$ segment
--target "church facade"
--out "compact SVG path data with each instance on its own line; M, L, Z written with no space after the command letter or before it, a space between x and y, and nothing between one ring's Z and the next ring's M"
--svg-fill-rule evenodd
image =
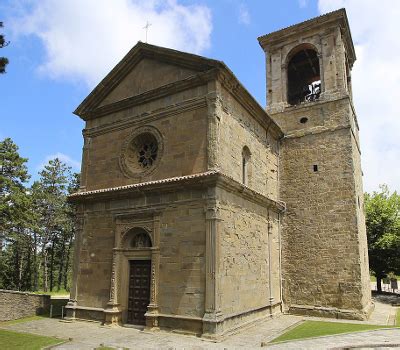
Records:
M253 322L285 312L343 318L366 319L371 309L368 263L357 118L353 107L350 74L355 55L346 14L342 9L259 38L259 42L266 55L267 71L267 109L262 108L247 91L223 62L139 42L76 109L75 113L85 121L81 189L69 198L77 207L77 231L71 299L66 308L69 319L89 319L111 324L143 325L148 329L164 329L217 338Z

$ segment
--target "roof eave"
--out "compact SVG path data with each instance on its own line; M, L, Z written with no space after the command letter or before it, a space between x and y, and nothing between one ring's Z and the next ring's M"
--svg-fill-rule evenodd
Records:
M222 62L215 60L192 54L171 49L143 43L139 41L124 57L100 82L72 113L84 119L83 117L87 112L95 107L121 80L125 75L142 57L159 59L168 61L172 64L177 64L186 66L200 72L221 66Z

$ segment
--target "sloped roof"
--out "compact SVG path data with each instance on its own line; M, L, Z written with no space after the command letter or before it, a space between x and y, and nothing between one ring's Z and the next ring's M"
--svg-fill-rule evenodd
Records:
M186 67L200 72L224 66L222 62L196 55L175 50L148 44L139 41L90 93L75 110L74 114L80 116L84 115L87 111L96 107L118 84L127 74L141 59L146 58L154 59L175 65Z
M141 59L147 58L191 69L199 74L192 76L193 80L206 79L206 77L201 77L200 74L208 74L208 72L221 72L224 74L213 74L216 80L220 78L222 83L240 102L245 104L247 109L261 122L268 124L268 129L271 125L274 131L280 135L284 135L279 126L269 117L264 108L260 106L254 98L240 82L229 68L221 61L164 47L138 42L125 56L106 76L83 101L73 113L85 120L93 110L100 109L106 110L108 106L97 108L104 99L124 78ZM146 97L146 92L142 94L131 97L131 99L142 100ZM125 100L118 104L124 107L124 102L130 102Z

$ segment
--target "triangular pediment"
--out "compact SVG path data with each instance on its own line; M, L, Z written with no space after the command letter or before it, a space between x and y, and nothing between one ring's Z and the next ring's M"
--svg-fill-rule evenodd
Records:
M99 107L120 101L124 99L150 91L162 86L184 79L197 73L195 70L181 66L163 62L155 59L142 58L108 95L103 100L99 105Z
M220 67L221 62L203 57L139 42L111 71L83 101L74 113L80 116L84 119L89 114L97 109L143 94L156 89L188 78L202 72L205 72L213 68Z

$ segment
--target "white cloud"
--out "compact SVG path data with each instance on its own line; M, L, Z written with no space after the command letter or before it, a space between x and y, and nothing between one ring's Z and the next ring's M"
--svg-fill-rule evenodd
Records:
M212 29L211 12L206 6L194 5L180 5L177 0L149 0L145 1L137 0L19 0L13 11L18 10L16 15L9 22L14 24L13 28L16 35L33 35L41 39L45 49L46 57L39 69L44 74L56 79L67 79L77 81L84 80L90 88L98 83L108 72L139 40L145 41L145 32L143 28L148 20L152 24L148 32L148 42L152 44L169 47L196 53L200 53L210 46L210 37Z
M249 25L251 21L251 19L249 11L246 5L242 3L239 7L239 23L247 25Z
M385 183L389 185L390 189L400 191L400 117L398 105L400 94L400 70L398 66L400 58L400 42L397 37L400 30L400 0L319 0L319 9L322 14L345 6L348 15L357 57L352 73L352 78L354 101L359 121L364 179L364 189L369 192L378 189L378 184Z
M37 167L38 172L39 171L43 169L45 165L47 165L49 161L54 159L57 158L61 161L65 163L72 168L73 171L80 171L81 167L81 163L80 162L73 159L69 156L65 154L58 152L58 153L46 156L46 157L42 163Z
M304 8L308 6L308 0L298 0L298 3L300 8Z

